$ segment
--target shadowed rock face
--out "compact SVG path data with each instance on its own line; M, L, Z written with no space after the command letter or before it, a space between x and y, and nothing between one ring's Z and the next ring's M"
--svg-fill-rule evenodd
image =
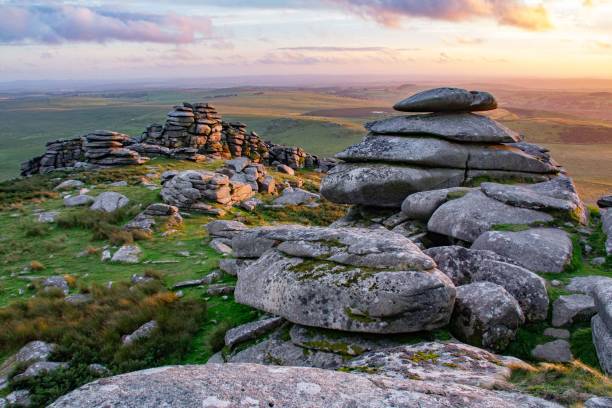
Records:
M251 364L209 364L202 366L173 366L150 369L99 380L86 385L55 401L50 407L54 408L106 406L121 407L148 407L159 406L186 407L244 407L323 408L353 407L357 408L410 407L435 408L450 407L513 408L519 406L527 406L533 408L560 407L544 400L516 393L486 390L472 386L405 379L395 379L382 376L367 376L313 368L263 366Z
M466 112L473 111L483 111L492 110L497 108L497 102L491 93L479 91L469 91L464 89L443 87L423 91L401 101L394 105L394 109L398 111L409 112L453 112L462 111Z
M399 208L407 196L418 191L429 190L460 186L463 182L465 173L463 169L426 168L376 163L341 163L330 171L321 184L321 192L324 197L333 202L351 204L358 204L385 207L394 207Z

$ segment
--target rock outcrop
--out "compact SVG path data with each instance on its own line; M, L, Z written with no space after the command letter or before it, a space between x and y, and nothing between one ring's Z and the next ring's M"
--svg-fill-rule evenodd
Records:
M43 173L63 168L73 168L79 163L85 162L85 152L82 138L75 138L73 139L62 139L49 142L46 143L45 152L43 155L35 157L21 164L21 174L24 175Z
M271 165L283 164L292 169L311 168L326 172L336 164L333 160L325 159L309 154L300 148L280 145L265 141L254 132L247 131L244 122L225 122L213 106L207 103L184 103L175 107L168 114L164 125L155 124L149 125L140 137L132 137L116 132L105 130L98 130L78 138L59 140L47 143L45 153L21 164L21 176L50 172L54 170L106 166L140 164L145 163L151 157L162 157L199 162L211 159L230 159L234 157L245 157L256 163Z
M430 112L434 113L403 116L397 116L366 124L369 134L359 143L348 148L335 157L344 161L329 172L322 185L321 192L329 200L341 203L386 207L399 207L406 196L420 191L456 187L473 184L483 179L492 180L502 180L545 181L555 176L562 170L550 157L544 149L522 142L518 134L487 117L471 113L473 111L495 109L496 103L491 94L448 88L442 88L423 92L398 103L394 108L407 112Z
M426 408L456 407L509 408L520 406L535 408L558 408L557 404L519 393L487 390L473 386L406 379L396 379L383 376L354 374L314 368L294 367L270 367L253 364L208 364L201 366L172 366L150 369L99 380L84 386L62 397L49 406L53 408L96 406L127 406L222 407L261 406L291 408L311 407L316 408L352 407L359 408L407 407L418 406Z
M105 130L97 130L85 136L85 142L83 146L85 150L85 157L89 163L102 166L129 165L142 164L148 161L148 157L142 157L138 152L129 149L125 147L126 142L129 142L130 137L121 133Z

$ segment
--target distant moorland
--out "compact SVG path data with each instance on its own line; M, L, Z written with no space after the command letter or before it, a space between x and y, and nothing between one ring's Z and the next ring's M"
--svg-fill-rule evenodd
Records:
M0 181L18 176L21 162L44 151L45 142L60 138L75 137L96 129L111 129L134 136L140 134L151 122L163 123L166 114L172 106L183 101L204 101L212 103L226 119L243 121L267 140L290 145L298 145L313 153L330 156L364 136L363 122L392 114L392 103L428 85L406 85L400 86L339 87L313 88L254 88L158 90L119 90L100 93L87 92L19 95L0 94ZM500 108L490 115L525 135L527 141L546 145L574 178L584 199L589 203L612 189L612 115L612 92L544 90L488 85L481 87L493 92L500 102Z

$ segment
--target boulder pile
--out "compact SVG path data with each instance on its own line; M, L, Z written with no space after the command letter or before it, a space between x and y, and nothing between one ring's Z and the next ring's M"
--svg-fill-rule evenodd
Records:
M425 114L413 114L406 116L396 116L366 124L369 134L359 143L350 147L335 156L343 162L331 170L321 186L321 193L332 202L382 207L399 207L407 195L421 191L470 185L482 180L504 180L543 181L552 178L562 170L550 157L544 149L523 142L518 134L492 119L470 112L494 109L497 105L492 95L481 92L473 92L452 88L441 88L420 93L396 104L395 109L405 112L432 112Z
M104 130L97 130L85 136L85 142L83 146L85 151L85 157L89 163L102 166L129 165L142 164L147 162L150 158L141 156L139 153L124 146L125 143L130 141L130 136L116 132Z
M201 212L214 215L224 214L226 208L239 203L243 203L245 208L250 208L259 204L246 202L256 193L271 194L276 193L276 180L267 174L265 166L261 164L251 162L248 158L240 157L225 162L225 166L216 172L191 170L180 172L167 172L162 175L162 187L161 196L165 203L175 206L183 210Z
M225 212L215 204L222 206L229 206L247 199L253 195L252 187L248 184L233 181L226 175L210 171L200 170L186 170L178 173L164 182L161 195L164 202L183 210L200 212L215 215L223 214Z

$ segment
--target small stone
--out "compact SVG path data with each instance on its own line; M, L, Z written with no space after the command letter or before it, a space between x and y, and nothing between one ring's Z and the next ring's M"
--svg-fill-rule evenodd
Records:
M284 164L278 164L276 168L279 172L287 174L293 176L295 175L295 171L290 167Z
M57 288L61 290L66 296L69 291L69 286L64 276L53 276L44 279L41 283L42 287L46 290L50 288Z
M64 298L65 301L71 304L76 305L80 305L89 303L93 301L93 297L89 294L74 294Z
M74 190L80 188L84 186L84 182L77 180L66 180L61 183L54 188L55 191L61 191Z
M557 327L568 325L581 321L588 321L596 312L595 304L594 300L591 296L579 294L575 294L573 295L561 296L553 303L552 324Z
M225 345L231 348L236 344L255 339L267 333L280 326L285 320L281 317L274 317L266 319L252 322L228 330L225 335Z
M6 400L10 407L16 406L17 407L28 407L31 405L31 401L30 392L27 390L16 390L6 396Z
M31 365L22 373L12 378L17 381L28 379L35 377L39 375L47 373L68 367L67 363L52 362L40 361L42 362L37 362Z
M591 264L595 266L599 266L603 265L606 261L604 257L596 257L591 260Z
M113 182L109 184L112 187L126 187L128 186L128 182L126 181L116 181L118 182Z
M563 285L563 282L558 280L553 279L553 280L550 281L550 284L554 287L559 287Z
M133 244L128 245L124 245L112 256L111 261L113 262L131 264L135 264L139 263L142 255L142 251L139 246Z
M90 208L93 210L101 211L109 213L113 212L123 207L129 203L129 199L125 196L121 194L114 192L104 192L97 196L93 204Z
M107 250L103 250L101 254L101 261L104 262L110 261L112 259L112 255L110 250L106 249Z
M51 354L56 350L57 346L56 344L39 341L31 341L24 346L16 353L15 357L15 361L20 364L26 365L41 361L47 361Z
M550 362L555 362L566 363L571 362L572 356L569 343L565 340L557 340L536 346L531 352L532 356L538 360Z
M225 241L221 239L215 238L210 242L209 246L214 250L219 253L224 255L228 255L232 254L233 250L232 249Z
M60 213L56 211L50 211L48 212L42 212L38 214L37 219L39 223L52 223L56 220Z
M83 206L91 204L95 201L94 197L88 195L82 194L81 195L71 196L65 197L63 201L64 205L67 207Z
M158 328L158 325L155 319L144 324L132 333L130 335L126 335L122 337L122 342L125 347L140 339L148 337L152 334L152 332Z
M211 285L207 290L207 294L212 296L233 294L235 290L235 287L221 284L217 285Z
M88 366L89 371L96 375L101 377L104 376L108 376L113 373L105 366L101 364L99 364L93 363Z
M543 334L546 336L553 337L558 339L562 339L567 340L570 338L570 333L569 331L565 329L552 328L548 328L546 329L545 329Z

